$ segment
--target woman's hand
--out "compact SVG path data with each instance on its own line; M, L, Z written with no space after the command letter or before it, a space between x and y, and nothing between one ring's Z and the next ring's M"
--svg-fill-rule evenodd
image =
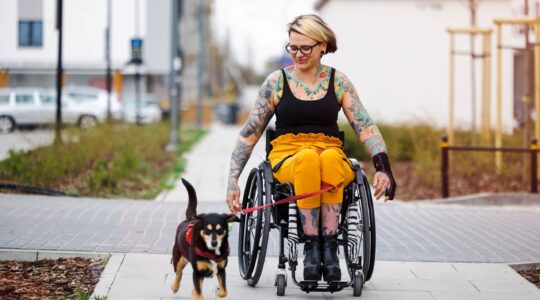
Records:
M227 193L227 197L226 199L229 210L233 213L237 213L241 210L240 197L240 188L237 182L232 182L228 184Z
M375 198L378 200L385 192L386 188L390 186L391 185L391 181L389 177L386 173L378 171L374 176L373 185L372 185L375 189ZM389 196L385 196L385 202L389 200Z

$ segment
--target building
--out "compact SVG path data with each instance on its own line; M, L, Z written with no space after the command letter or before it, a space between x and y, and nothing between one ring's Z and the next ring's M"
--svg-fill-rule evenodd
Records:
M391 122L407 122L419 120L427 121L440 126L446 126L448 121L449 67L450 38L446 30L449 27L469 27L470 23L469 1L465 0L319 0L316 4L319 13L336 32L338 40L338 51L324 58L323 62L334 66L345 73L355 85L364 104L375 120ZM456 126L470 129L472 116L471 99L471 73L470 56L456 56ZM514 56L511 50L505 51L503 58L503 121L505 129L509 130L516 125L513 115L514 87ZM478 26L494 29L493 18L516 16L515 5L511 0L481 0L478 9ZM492 124L495 124L496 66L496 37L493 33L491 51L492 55L491 108ZM477 129L480 125L481 101L481 63L478 59L476 71L476 93ZM503 35L505 42L509 45L523 45L522 36L516 33L516 28L505 28ZM458 36L456 42L456 49L464 51L470 51L470 38L466 36ZM482 47L479 36L476 41L476 52L480 52ZM538 15L538 6L531 5L531 15Z
M168 100L168 79L170 68L171 0L111 0L111 59L114 72L113 84L116 91L127 97L131 97L135 92L134 80L135 66L130 64L131 54L130 40L139 36L143 41L143 65L138 68L142 76L141 92L154 94L159 101ZM1 0L0 5L0 18L2 26L0 33L0 87L36 87L53 88L55 84L58 37L55 26L56 10L56 0ZM64 85L97 86L105 89L106 51L105 31L107 26L107 0L94 0L90 1L64 1L63 38ZM183 58L182 99L194 100L198 97L197 78L199 51L199 0L183 0L180 28L180 40ZM208 14L211 10L212 0L206 0L205 23L209 22Z

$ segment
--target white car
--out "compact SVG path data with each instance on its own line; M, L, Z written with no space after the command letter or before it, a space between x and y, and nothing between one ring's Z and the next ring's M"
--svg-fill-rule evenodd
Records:
M152 95L144 94L141 95L139 112L139 123L146 124L160 121L162 116L162 112L159 106ZM137 104L134 96L125 96L122 105L123 117L125 122L133 123L137 123Z
M56 120L56 92L53 90L22 88L17 88L13 89L0 89L0 133L10 132L14 130L16 126L33 125L54 124ZM91 127L105 120L107 114L105 110L96 105L81 104L77 101L72 99L68 94L64 92L62 98L62 121L66 124L77 124L83 128Z
M107 92L104 90L92 87L74 86L69 86L64 89L64 93L72 100L74 104L91 107L102 110L107 111L107 103L108 99L107 96ZM120 101L116 93L112 92L111 95L111 117L118 120L122 118L122 109Z

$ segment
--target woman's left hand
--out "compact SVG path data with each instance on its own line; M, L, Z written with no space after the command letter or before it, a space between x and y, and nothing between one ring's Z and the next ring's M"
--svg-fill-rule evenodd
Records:
M381 197L385 193L385 189L391 185L391 181L389 177L386 173L382 172L377 172L374 176L373 185L372 185L375 189L375 197L378 201ZM388 196L385 197L385 202L389 200Z

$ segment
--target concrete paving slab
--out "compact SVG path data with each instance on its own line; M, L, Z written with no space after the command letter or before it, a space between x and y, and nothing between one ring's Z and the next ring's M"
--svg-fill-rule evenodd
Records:
M451 263L420 263L377 261L373 278L364 287L362 299L460 299L505 299L511 295L520 296L515 299L540 299L538 289L504 265L476 264L459 264L455 266ZM169 287L175 278L169 255L127 254L123 259L106 299L191 299L192 285L191 268L189 264L184 270L179 293L173 294ZM250 287L239 277L237 257L230 257L227 273L228 299L278 299L274 285L277 258L267 258L261 278L256 288ZM286 299L351 299L353 290L347 289L333 294L327 293L304 293L291 282L290 274L288 271L288 285L286 289ZM217 277L204 280L203 291L205 299L216 299ZM490 277L486 277L487 272L496 273ZM424 278L418 278L416 273L421 274Z

